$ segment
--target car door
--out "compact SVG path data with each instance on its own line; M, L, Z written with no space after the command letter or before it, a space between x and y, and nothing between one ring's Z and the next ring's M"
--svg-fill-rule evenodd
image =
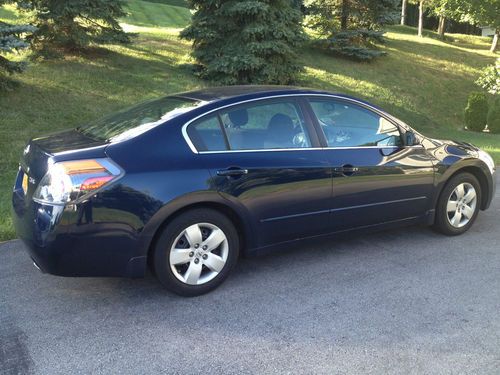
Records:
M348 229L385 223L409 220L425 216L429 211L434 180L434 166L431 158L422 146L405 146L400 128L393 121L374 109L353 101L329 97L309 97L310 108L325 143L327 155L333 169L333 193L331 211L331 231L340 231Z
M255 229L256 245L260 247L281 242L319 234L327 230L332 188L331 167L324 152L319 146L317 135L313 129L301 102L293 97L286 97L262 100L257 100L225 108L204 117L188 126L187 133L198 151L198 158L209 170L212 177L209 185L211 189L217 189L221 195L243 208L247 215L244 219L251 220Z

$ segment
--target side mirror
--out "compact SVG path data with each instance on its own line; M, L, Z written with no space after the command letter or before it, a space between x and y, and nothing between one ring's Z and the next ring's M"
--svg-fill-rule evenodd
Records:
M419 144L414 132L410 131L407 131L405 134L405 142L406 146L410 146L417 145Z

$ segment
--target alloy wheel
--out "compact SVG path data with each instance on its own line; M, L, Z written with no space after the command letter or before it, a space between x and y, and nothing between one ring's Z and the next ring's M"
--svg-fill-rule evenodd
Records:
M189 285L202 285L212 280L221 272L225 265L228 258L229 250L228 241L224 232L218 226L208 223L197 223L186 228L176 237L171 248L169 258L170 268L175 277L182 282Z
M467 182L461 183L453 190L448 199L446 209L448 222L455 228L461 228L468 224L474 215L477 203L477 193L473 185Z

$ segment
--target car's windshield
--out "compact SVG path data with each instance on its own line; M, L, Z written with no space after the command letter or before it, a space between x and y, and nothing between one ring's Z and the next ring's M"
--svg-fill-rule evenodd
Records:
M192 109L202 104L202 102L188 98L176 97L166 97L159 99L151 100L92 122L87 125L78 128L79 131L88 136L96 139L109 140L118 140L131 137L139 134L151 128Z

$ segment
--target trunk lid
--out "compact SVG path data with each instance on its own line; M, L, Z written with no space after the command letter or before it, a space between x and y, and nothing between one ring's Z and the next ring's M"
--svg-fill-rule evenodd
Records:
M30 197L33 193L36 187L47 171L49 166L49 162L54 162L75 159L80 159L101 157L105 156L104 150L108 143L106 141L96 140L85 135L74 129L73 129L38 138L32 139L25 148L20 163L20 169L18 177L16 181L16 188L22 188L23 178L25 186L27 181L27 190L25 193ZM17 186L18 182L22 185Z
M72 129L33 139L30 143L36 144L38 148L53 155L64 152L71 151L105 145L108 142L101 140L96 140L82 133L75 129Z

